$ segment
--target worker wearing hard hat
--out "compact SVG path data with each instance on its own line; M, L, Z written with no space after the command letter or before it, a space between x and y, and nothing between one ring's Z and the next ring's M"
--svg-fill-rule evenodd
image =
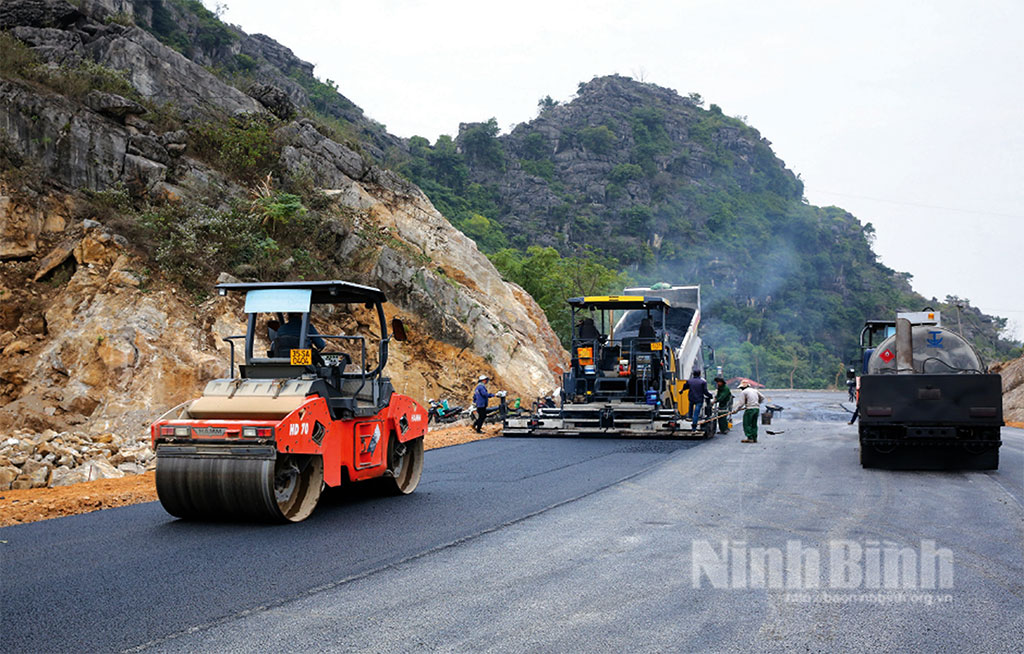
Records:
M485 382L489 381L489 376L481 374L478 379L478 384L475 389L473 397L473 402L476 409L477 416L474 425L474 430L478 433L482 433L482 427L484 423L489 398L494 397L494 394L488 392Z
M740 405L736 410L736 412L743 410L743 426L745 438L740 442L747 443L757 443L757 422L760 411L759 406L765 399L764 395L757 390L752 388L749 381L744 380L739 384L740 394L739 392Z

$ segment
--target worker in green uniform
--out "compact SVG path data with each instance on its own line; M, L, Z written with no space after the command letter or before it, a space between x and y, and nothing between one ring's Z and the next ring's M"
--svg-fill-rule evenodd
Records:
M721 376L714 379L717 388L716 393L717 412L719 416L718 423L718 431L723 434L728 433L729 429L729 411L731 407L732 397L731 391L726 385L725 381Z
M765 399L764 395L755 389L750 387L750 383L746 380L739 384L741 405L736 411L743 410L743 426L745 438L740 442L747 443L757 443L757 423L759 412L760 414L759 406Z

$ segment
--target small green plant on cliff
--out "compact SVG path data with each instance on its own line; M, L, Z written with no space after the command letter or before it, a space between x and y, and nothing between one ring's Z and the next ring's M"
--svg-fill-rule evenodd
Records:
M38 64L38 57L22 42L6 31L0 31L0 76L11 78L23 78L29 68Z
M128 80L125 72L112 69L92 61L84 61L75 67L62 67L48 73L49 83L54 89L71 97L83 97L93 89L116 94L136 100L142 100L141 96Z
M280 153L280 145L274 140L274 119L262 115L256 116L251 115L218 120L204 121L190 125L189 130L194 154L243 181L253 182L266 176L276 166Z
M344 112L354 110L355 106L341 95L337 85L334 81L329 79L322 81L315 77L298 70L293 70L289 76L304 88L314 109L323 116L340 117Z
M542 115L546 112L558 106L559 102L555 100L549 95L548 95L538 101L538 114Z
M552 149L546 137L541 132L532 132L523 139L522 146L522 152L523 158L533 160L541 160L550 157Z
M113 221L117 223L122 216L132 211L132 198L127 188L122 183L101 191L91 191L87 189L81 190L87 200L80 209L81 218L89 218L105 223Z
M639 165L622 163L615 166L609 174L609 180L619 186L623 186L630 181L643 179L644 175L644 171Z
M520 165L525 173L539 177L549 182L554 180L555 169L554 164L551 160L545 159L538 160L520 159Z
M276 235L278 226L288 226L294 224L298 218L305 216L307 212L300 196L294 194L274 191L272 187L272 178L269 174L265 179L256 185L254 192L255 197L250 206L250 213L254 215L264 229L269 229L271 235Z
M616 135L610 128L605 125L583 127L579 130L578 137L584 148L596 154L607 154L611 152L616 142Z
M105 18L105 22L109 24L118 24L127 27L131 27L135 25L134 21L131 15L123 12L109 15Z

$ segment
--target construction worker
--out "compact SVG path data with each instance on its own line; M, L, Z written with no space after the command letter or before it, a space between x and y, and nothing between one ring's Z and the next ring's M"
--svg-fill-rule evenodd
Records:
M740 442L747 443L757 443L757 424L759 413L759 406L765 399L764 395L757 390L751 387L749 381L743 380L739 385L740 392L739 397L741 401L740 407L734 413L743 410L743 426L745 438Z
M474 425L474 429L476 433L482 433L482 427L487 414L487 409L489 398L494 397L494 394L488 392L485 383L489 381L489 377L485 375L480 375L478 379L478 384L474 391L473 400L477 415Z
M704 403L705 399L713 399L707 388L706 381L701 378L701 370L694 369L691 377L686 383L689 390L689 401L690 407L689 416L691 419L691 429L695 431L697 428L697 424L700 419L701 410Z
M729 415L730 405L733 397L731 391L726 384L724 378L720 377L714 379L717 389L715 398L717 405L717 410L719 415L718 424L718 429L720 433L725 434L729 432Z

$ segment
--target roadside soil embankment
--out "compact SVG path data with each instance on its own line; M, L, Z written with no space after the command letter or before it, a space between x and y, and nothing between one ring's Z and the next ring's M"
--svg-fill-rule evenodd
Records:
M991 371L1000 374L1002 378L1003 400L1003 414L1007 425L1024 429L1024 356L1016 359L1000 363L993 366Z

